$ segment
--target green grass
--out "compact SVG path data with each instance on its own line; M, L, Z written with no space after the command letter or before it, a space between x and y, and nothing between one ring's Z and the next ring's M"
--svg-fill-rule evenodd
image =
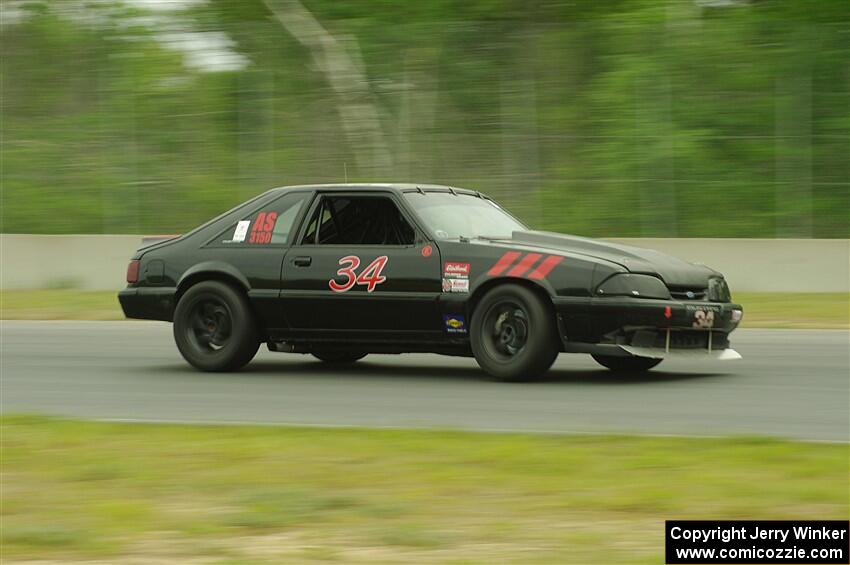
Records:
M45 289L43 290L0 290L0 318L5 319L40 320L121 320L125 319L117 297L117 291L84 291L72 289Z
M90 423L25 416L2 417L2 544L5 562L36 559L70 562L87 560L203 563L408 563L662 563L664 519L846 519L848 515L848 445L799 443L756 438L714 439L548 436L446 432Z
M743 327L780 328L813 328L846 329L850 328L850 294L844 293L735 293L733 299L744 306Z
M735 293L734 300L744 305L745 313L742 327L763 328L821 328L850 329L850 295L845 293ZM114 291L85 291L63 289L59 290L0 290L0 319L57 320L76 319L83 320L119 320L124 319Z

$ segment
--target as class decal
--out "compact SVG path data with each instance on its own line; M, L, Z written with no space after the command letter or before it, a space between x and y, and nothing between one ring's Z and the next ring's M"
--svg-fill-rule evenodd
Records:
M382 284L387 278L381 274L388 260L388 256L379 256L361 271L357 273L361 261L359 257L354 255L351 255L340 258L338 263L343 266L336 273L337 277L344 277L345 281L339 284L334 278L328 281L329 287L335 292L346 292L351 289L356 285L362 285L367 287L366 290L370 293L374 291L377 285Z
M563 260L563 256L549 255L542 259L543 255L538 253L528 253L524 255L520 252L516 251L507 252L488 270L487 275L492 276L498 276L503 274L512 277L526 277L533 280L542 280Z
M260 212L254 222L249 239L249 243L262 244L267 244L271 242L272 234L277 218L277 212Z
M271 242L273 232L277 217L277 212L259 212L251 228L252 220L242 220L238 222L232 237L229 243L239 243L244 242L248 237L248 243L255 244L267 244ZM251 227L250 237L248 234L249 227Z

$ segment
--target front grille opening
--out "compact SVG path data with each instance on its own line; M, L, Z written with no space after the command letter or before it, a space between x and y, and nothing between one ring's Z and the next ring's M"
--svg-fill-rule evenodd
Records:
M691 288L671 287L669 290L672 298L679 300L704 300L708 299L708 289L702 288Z
M672 298L677 300L686 301L690 300L720 302L731 302L731 295L726 281L720 277L711 277L708 282L708 287L668 286L668 289Z

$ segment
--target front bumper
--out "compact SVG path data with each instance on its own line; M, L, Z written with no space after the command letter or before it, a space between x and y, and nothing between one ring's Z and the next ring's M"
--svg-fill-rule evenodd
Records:
M631 355L660 358L674 355L704 358L726 359L739 358L738 354L729 348L729 334L739 325L742 315L742 308L739 304L696 301L660 300L624 297L578 299L570 298L556 298L555 303L565 351L583 352L610 355Z

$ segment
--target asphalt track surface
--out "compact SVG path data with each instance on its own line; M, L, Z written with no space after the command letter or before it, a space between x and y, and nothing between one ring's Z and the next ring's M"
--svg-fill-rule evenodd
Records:
M596 365L587 355L561 355L544 381L525 384L491 382L472 359L420 354L373 355L347 368L330 367L307 355L270 353L264 347L244 371L230 374L203 374L186 365L173 344L170 324L153 322L47 322L1 321L0 326L0 408L5 413L39 413L100 419L221 423L245 423L430 428L563 433L618 433L660 435L763 435L810 440L847 442L850 438L850 333L842 330L740 330L733 334L733 345L745 358L736 362L667 361L643 376L616 376Z

